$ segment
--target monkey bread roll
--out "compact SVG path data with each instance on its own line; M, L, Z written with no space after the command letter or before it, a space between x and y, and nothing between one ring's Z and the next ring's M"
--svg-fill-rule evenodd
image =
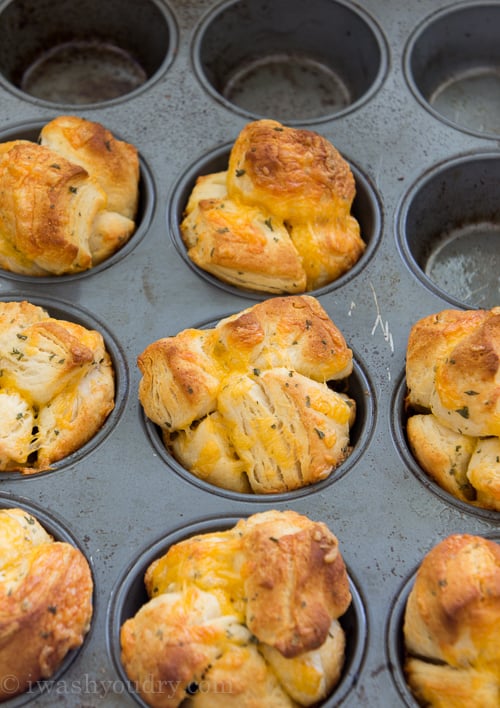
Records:
M213 328L204 330L188 329L150 344L137 359L142 376L139 386L139 398L147 417L159 427L166 446L183 466L201 479L217 486L239 492L273 493L297 489L325 478L351 453L350 432L355 416L355 402L345 394L334 391L327 381L345 381L353 369L352 353L340 332L316 299L307 294L269 299L222 320Z
M171 546L167 553L153 562L146 571L145 583L149 601L121 626L121 660L128 676L144 700L154 708L196 708L212 706L247 708L262 706L286 708L312 705L325 698L339 681L344 661L346 637L339 619L348 609L351 601L348 577L337 539L324 523L313 521L291 510L262 512L241 520L229 530L196 535Z
M43 127L38 144L22 139L0 144L0 268L25 275L41 276L60 275L84 271L104 261L126 243L134 231L138 203L139 161L136 147L114 137L110 131L100 124L74 116L60 116Z
M181 227L181 233L190 258L200 268L229 283L252 290L275 293L299 293L319 288L337 279L357 262L365 250L358 223L350 212L355 195L355 181L348 163L327 139L312 131L287 127L274 120L264 119L247 124L236 139L231 151L227 170L199 177L189 197Z
M91 625L93 584L90 568L83 554L70 543L54 540L31 514L20 508L0 509L0 676L10 680L0 682L0 701L5 701L26 690L37 681L50 678L60 666L68 652L80 646Z
M490 310L444 311L425 317L414 324L409 335L406 364L407 404L409 415L407 422L407 437L412 452L424 470L445 490L460 500L488 509L500 511L500 306Z
M425 557L419 569L407 602L403 629L406 654L405 673L410 688L421 705L436 708L498 708L500 696L500 546L494 541L468 534L455 534L441 541Z
M0 351L1 365L0 388L0 472L18 471L27 474L50 469L51 464L76 451L98 432L114 407L115 379L112 362L101 334L76 323L53 318L42 308L25 301L17 302L0 302Z

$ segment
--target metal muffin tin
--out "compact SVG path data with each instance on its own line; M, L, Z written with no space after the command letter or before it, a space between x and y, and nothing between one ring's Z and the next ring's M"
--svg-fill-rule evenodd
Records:
M131 706L140 704L119 663L118 625L145 600L140 576L151 559L188 533L221 528L240 517L271 508L290 508L326 523L338 537L353 589L353 604L344 620L347 633L347 665L336 692L322 705L381 708L416 705L403 683L401 634L402 604L417 566L430 548L450 533L478 533L498 540L500 514L458 503L423 475L408 451L404 432L405 350L410 327L419 318L444 309L500 306L500 157L499 142L500 46L500 2L466 2L367 0L362 5L346 0L231 0L218 5L210 0L87 0L77 4L61 0L14 0L0 3L0 140L35 136L42 125L60 114L75 114L100 122L139 149L141 160L141 205L137 232L122 251L97 269L75 276L33 279L0 272L0 299L27 299L57 315L93 326L103 332L117 371L117 409L95 440L47 473L29 476L0 474L0 506L20 505L35 514L58 537L70 536L86 555L94 573L95 601L92 629L83 645L51 680L4 705ZM221 492L189 477L162 449L139 404L137 357L150 342L192 326L202 326L248 307L264 297L222 285L187 262L177 227L189 186L197 173L221 164L242 127L260 116L321 132L351 162L359 191L353 208L368 244L363 258L350 273L314 294L342 332L354 353L353 387L360 408L352 456L327 481L292 494L246 496ZM56 47L72 49L89 40L102 76L108 75L112 93L92 95L68 78L66 98L51 101L25 80L32 67ZM109 52L125 57L120 72L138 64L144 74L141 85L121 84L110 68ZM65 75L71 52L59 55L60 71Z

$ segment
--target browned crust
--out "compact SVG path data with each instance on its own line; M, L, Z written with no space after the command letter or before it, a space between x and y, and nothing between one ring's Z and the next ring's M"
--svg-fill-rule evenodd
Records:
M89 174L104 190L108 197L107 209L122 214L130 219L134 219L137 211L138 199L139 165L138 149L133 145L118 139L102 123L87 120L77 116L59 116L44 126L40 134L41 145L47 145L70 161L83 166Z
M252 202L263 204L272 212L284 219L311 218L311 201L317 205L333 200L345 201L349 208L355 195L355 183L350 167L335 147L326 139L313 131L287 127L274 120L261 120L247 124L240 133L233 147L229 161L228 190L230 196L237 194L246 201L252 193Z
M26 690L32 682L50 677L60 664L67 652L80 646L89 628L92 614L92 597L93 585L89 566L80 551L66 543L56 542L37 547L29 561L28 575L15 591L7 595L0 582L0 676L13 676L18 684L18 691L12 692L13 684L0 685L0 700L6 700Z
M0 189L2 193L2 206L0 210L0 223L4 239L9 233L13 248L33 260L43 257L44 262L55 262L61 270L70 268L79 254L79 242L70 237L70 222L71 204L74 200L75 193L88 178L88 174L84 168L72 163L48 149L34 143L22 141L13 144L0 161ZM80 253L83 267L87 267L91 262L90 254Z
M331 641L332 621L347 610L351 600L346 569L339 550L337 538L325 526L291 510L271 511L250 515L228 530L198 535L177 543L148 567L145 580L150 600L123 624L121 631L122 660L130 680L134 682L149 705L160 708L177 708L186 697L185 689L192 682L203 682L205 690L194 699L194 704L219 705L219 699L229 706L291 708L296 705L280 675L295 671L302 672L301 685L318 700L325 695L311 677L311 671L330 689L338 679L345 646L342 629L338 627L338 641ZM328 652L328 658L305 658L305 664L271 666L265 658L270 647L276 647L283 660L314 648ZM223 684L232 687L226 696L221 696L216 689Z
M17 439L18 448L14 457L10 457L7 447L0 445L1 460L0 466L3 471L18 471L29 474L50 468L51 464L78 449L98 432L114 407L115 387L115 374L110 354L106 350L102 335L79 324L49 317L48 313L26 301L0 303L0 332L2 336L1 354L3 359L3 367L0 389L8 394L15 393L31 412L35 429L27 438ZM15 410L3 412L8 431L15 418ZM31 460L32 453L36 453L36 459ZM23 411L17 413L23 417Z
M421 704L430 706L459 705L492 707L498 705L500 682L498 669L500 662L500 645L498 641L498 629L500 621L500 546L492 540L469 534L453 534L437 544L423 559L407 602L403 628L406 652L404 671L411 690Z
M253 359L262 359L264 364L267 357L281 356L282 366L293 361L295 370L316 380L326 380L345 377L352 369L352 352L347 346L344 337L316 298L306 295L291 296L269 299L221 322L217 328L228 350L233 348L255 352Z
M234 285L264 292L293 293L312 291L338 278L357 262L366 248L357 219L350 212L356 192L356 185L350 166L337 149L324 137L312 131L287 127L276 121L264 119L249 123L241 131L232 147L227 171L205 175L198 179L190 195L180 229L190 257L197 265L221 279Z
M277 648L284 657L292 657L321 646L327 637L332 619L339 617L346 611L351 599L345 565L338 548L338 540L322 522L305 522L297 516L293 516L293 521L299 527L281 534L273 519L251 527L245 533L243 543L247 560L244 570L246 595L248 599L246 616L249 629L263 642Z

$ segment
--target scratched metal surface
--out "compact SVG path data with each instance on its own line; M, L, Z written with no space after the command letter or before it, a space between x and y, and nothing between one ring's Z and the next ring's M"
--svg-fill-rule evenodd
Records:
M0 504L23 503L62 524L91 560L96 588L93 626L86 643L63 674L6 705L115 706L137 705L113 660L113 615L127 569L167 534L205 518L237 517L272 507L291 508L326 522L337 536L359 599L357 638L366 640L361 647L350 646L356 664L339 693L324 705L379 708L413 705L398 687L393 620L392 609L403 586L425 553L439 540L452 532L497 533L498 515L462 508L421 480L401 449L402 378L408 332L414 320L447 307L492 305L498 297L498 269L478 266L474 288L464 284L457 294L430 285L406 258L419 245L419 233L436 226L422 205L414 215L407 202L421 179L452 158L470 154L484 201L492 198L492 182L486 184L482 173L499 176L498 125L483 127L478 116L469 116L467 126L453 121L461 116L458 98L452 119L440 119L412 89L406 74L408 48L420 24L443 8L454 10L462 5L431 0L403 4L395 0L368 0L362 4L339 3L359 14L378 39L381 61L375 73L374 89L341 113L293 121L327 136L353 165L374 192L380 232L371 244L369 259L338 287L326 288L317 296L351 346L362 374L360 390L367 419L352 464L334 483L283 499L234 499L190 483L167 466L150 439L137 400L137 355L152 341L198 323L215 320L255 303L255 298L218 287L192 270L182 257L168 228L169 208L178 181L186 169L212 151L232 142L251 116L225 102L202 84L197 73L195 45L207 14L216 6L209 0L148 1L103 3L126 25L129 7L157 8L167 24L170 43L148 82L141 89L117 99L74 107L33 98L0 78L0 138L34 128L61 113L74 113L99 121L140 149L150 220L132 246L110 265L84 277L46 282L0 275L0 297L27 298L103 327L120 369L120 406L99 444L50 473L29 478L1 475ZM456 200L445 193L431 200L434 213L448 200L457 207L467 202L466 166L455 180ZM399 235L400 221L409 212L414 236L409 248ZM286 20L293 4L272 19L278 34L286 39ZM310 91L309 82L290 95L301 111L311 98L300 104L300 91ZM483 235L491 248L489 263L498 257L498 240ZM499 8L499 3L471 3L476 11ZM334 45L335 27L324 22L323 30ZM473 289L487 282L486 301ZM226 35L219 52L227 52L232 37ZM151 27L151 53L159 51L154 40L156 29ZM364 48L353 43L350 49L358 59ZM369 52L363 72L373 71ZM7 6L0 4L0 26ZM467 26L458 35L465 41ZM306 9L317 3L298 3ZM5 45L0 58L6 64Z

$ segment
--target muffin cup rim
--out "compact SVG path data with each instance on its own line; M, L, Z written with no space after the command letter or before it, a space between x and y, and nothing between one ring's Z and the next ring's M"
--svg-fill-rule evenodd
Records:
M351 113L359 110L375 96L382 87L388 76L390 65L390 54L389 43L386 36L377 20L367 9L348 0L333 0L333 4L338 5L351 12L364 22L378 47L380 54L380 64L376 75L371 85L365 93L350 105L339 111L311 118L299 118L286 121L292 127L309 126L344 118ZM266 116L246 110L228 100L213 87L206 76L201 64L200 55L200 47L204 34L210 25L226 10L237 4L239 0L222 0L206 11L196 24L190 44L190 58L194 73L199 83L212 99L229 111L249 120L258 120Z
M39 107L45 107L53 110L58 107L67 112L72 111L84 111L103 108L110 108L124 102L132 100L140 95L143 91L147 90L160 80L169 69L174 62L178 52L179 38L179 31L178 20L170 4L171 0L148 0L164 18L170 41L166 54L154 73L141 85L127 93L110 99L80 104L50 101L30 94L17 87L0 72L0 86L18 98ZM0 9L0 14L6 9L7 5Z
M455 15L461 12L473 9L481 10L483 7L500 9L497 0L481 0L481 2L471 2L471 0L460 1L430 12L410 31L403 49L402 62L404 79L408 87L421 106L425 110L437 120L456 131L479 138L499 142L500 134L488 131L482 132L450 119L434 108L419 88L413 76L411 65L411 58L416 45L427 29L431 28L437 22L441 21L451 14Z
M412 274L424 288L449 304L460 309L478 309L448 293L428 277L418 263L409 247L405 232L408 215L414 199L422 189L426 188L430 182L441 174L445 175L447 170L456 168L463 164L485 161L496 160L500 163L500 149L494 149L490 147L484 147L456 153L430 165L416 176L400 198L395 208L395 234L396 246L400 257L407 266Z

